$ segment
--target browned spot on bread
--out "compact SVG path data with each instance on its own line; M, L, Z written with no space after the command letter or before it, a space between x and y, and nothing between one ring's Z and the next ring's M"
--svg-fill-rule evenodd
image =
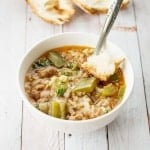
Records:
M118 30L128 32L136 32L137 31L137 27L135 26L117 26L113 27L114 30Z

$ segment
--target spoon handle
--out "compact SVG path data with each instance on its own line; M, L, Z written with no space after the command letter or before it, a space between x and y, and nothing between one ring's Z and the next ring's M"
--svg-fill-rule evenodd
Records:
M107 15L104 25L102 29L100 37L97 44L96 48L94 52L95 55L98 55L100 50L101 50L102 47L104 42L105 42L106 38L110 31L115 20L117 16L123 0L114 0L109 9Z

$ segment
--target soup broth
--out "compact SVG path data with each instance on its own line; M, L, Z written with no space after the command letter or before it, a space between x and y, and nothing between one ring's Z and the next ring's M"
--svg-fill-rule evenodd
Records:
M93 52L93 48L84 46L66 46L50 50L44 54L34 61L28 71L27 71L24 84L26 93L32 105L44 113L51 116L63 119L70 120L84 120L94 118L105 114L109 112L120 103L125 91L125 83L122 68L117 68L114 74L109 77L107 81L102 81L91 74L82 68L82 65Z

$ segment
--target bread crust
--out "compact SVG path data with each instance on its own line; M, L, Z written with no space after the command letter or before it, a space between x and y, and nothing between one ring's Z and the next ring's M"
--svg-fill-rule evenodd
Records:
M83 1L77 0L73 0L74 4L75 4L79 7L84 11L89 14L105 13L107 13L107 12L109 8L104 7L106 8L93 8L88 5L87 4L82 2ZM123 1L121 8L122 9L123 9L127 8L130 2L130 0L125 0L127 1Z
M69 13L68 11L68 15L67 19L62 17L59 21L59 18L58 21L48 18L44 17L43 15L39 13L36 7L34 7L34 6L31 2L30 0L25 0L27 3L31 8L33 13L39 17L43 20L47 22L47 23L58 24L63 24L69 21L73 15L74 15L75 11L72 7L72 9Z

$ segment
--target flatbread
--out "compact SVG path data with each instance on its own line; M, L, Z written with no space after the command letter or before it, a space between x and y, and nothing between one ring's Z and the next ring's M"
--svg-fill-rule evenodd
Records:
M64 24L64 23L69 21L73 15L74 15L75 11L72 5L72 2L69 0L26 0L26 1L30 6L33 12L41 18L47 22L55 24Z

